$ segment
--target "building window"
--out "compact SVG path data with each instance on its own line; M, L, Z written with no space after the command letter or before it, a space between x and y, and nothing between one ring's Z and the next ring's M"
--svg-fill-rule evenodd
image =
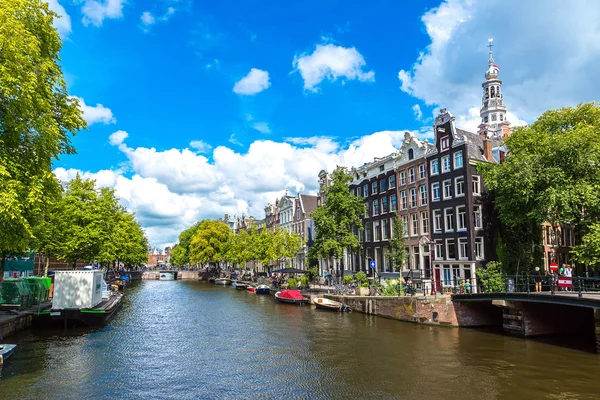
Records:
M417 206L417 192L416 188L412 188L411 190L410 188L410 207L412 208Z
M380 221L376 221L373 223L374 229L374 241L380 241L381 239L381 234Z
M421 220L422 234L425 235L429 233L428 217L428 213L426 212L422 212L421 215Z
M438 183L433 183L432 186L432 201L439 201L441 196L440 195L440 184Z
M456 252L454 239L446 239L446 251L447 259L456 259Z
M395 218L390 218L389 224L388 226L389 234L389 238L393 238L393 230L395 222Z
M395 194L390 196L390 210L392 211L396 211L397 209L397 194L396 196Z
M425 179L426 177L426 168L425 164L421 164L420 166L419 164L419 179Z
M385 167L386 166L382 165L379 167L379 171L382 172L384 171Z
M442 255L443 253L443 244L439 243L441 244L436 243L434 247L434 259L439 260L443 259Z
M447 156L442 157L442 173L444 173L449 172L451 168L449 167L451 166L450 161L450 157L449 155Z
M481 193L480 181L480 177L475 175L472 177L473 195L480 195Z
M365 212L365 218L368 218L370 215L370 202L368 201L364 202L366 203Z
M401 194L401 208L402 210L407 209L407 196L406 191L402 191Z
M475 229L481 229L483 228L482 219L482 209L481 205L476 205L478 206L474 206L473 214L473 218L474 224Z
M444 151L449 149L449 137L447 136L445 136L441 138L440 143L441 147L441 151Z
M462 168L463 166L463 155L462 151L457 151L459 152L454 153L454 169Z
M387 213L388 211L388 201L387 197L383 197L381 200L381 208L382 213Z
M395 175L391 175L389 178L389 187L390 189L394 189L396 186L396 177Z
M441 211L442 210L434 210L433 213L433 226L434 232L441 232L442 230Z
M466 230L467 226L466 225L466 207L464 206L458 206L457 209L457 229L460 231Z
M445 218L445 230L446 232L454 230L454 226L453 221L454 223L454 217L453 210L452 208L448 208L444 210Z
M439 160L437 159L430 161L431 175L435 175L439 174Z
M449 199L452 197L451 184L451 180L447 180L443 182L443 198L445 199Z
M476 259L480 260L484 259L484 253L483 238L481 237L476 237L475 240L475 251Z
M380 200L376 199L374 200L373 201L373 215L375 216L379 215L379 201Z
M492 121L496 121L497 117L496 119L496 114L494 113L492 114L491 115L491 119ZM493 88L492 89L493 91Z
M402 216L403 228L403 232L405 237L408 237L408 216L404 215L406 216Z
M459 177L455 179L455 197L462 196L464 196L464 177Z
M401 171L400 174L400 183L401 185L405 185L406 183L406 173L405 171Z
M362 188L358 187L356 189L356 196L361 196L361 189Z
M412 228L411 232L411 236L417 236L419 233L419 222L418 213L417 215L416 213L411 215Z
M414 159L414 151L413 149L409 149L408 152L408 159L410 160Z
M363 187L363 193L364 197L368 197L368 184L365 184Z
M380 180L380 189L381 193L385 192L387 189L387 179L383 178L385 179Z
M372 193L370 194L377 194L378 192L378 188L377 181L376 181L372 183Z
M426 185L422 185L420 188L420 205L422 205L422 206L427 204L427 187Z
M468 259L467 238L459 238L458 242L459 258L460 259Z
M416 178L415 172L415 168L414 167L409 169L409 183L414 183Z
M365 227L365 232L366 242L371 242L372 240L372 231L369 223Z
M382 226L382 236L383 240L387 240L389 237L389 226L388 221L387 219L383 219L381 222Z

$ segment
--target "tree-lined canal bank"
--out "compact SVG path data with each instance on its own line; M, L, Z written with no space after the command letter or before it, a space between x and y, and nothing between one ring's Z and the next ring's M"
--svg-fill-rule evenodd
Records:
M413 325L357 313L335 313L277 303L269 296L258 296L202 282L143 281L128 289L123 309L111 323L102 329L73 331L27 331L10 337L19 349L1 371L0 394L3 399L52 398L72 399L87 398L317 398L482 399L597 398L600 388L596 375L600 364L600 358L592 353L594 345L572 348L556 346L551 343L516 338L492 332ZM572 337L573 346L579 346L580 338Z

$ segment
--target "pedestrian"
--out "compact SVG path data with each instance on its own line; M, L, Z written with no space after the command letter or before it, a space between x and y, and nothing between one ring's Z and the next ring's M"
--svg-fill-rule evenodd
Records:
M471 292L471 279L467 279L466 281L465 288L467 294L470 294Z
M542 292L542 279L539 267L535 267L534 277L535 287L535 292L537 293Z
M565 268L563 273L565 277L567 277L571 278L572 276L572 270L570 265L566 265L566 268Z

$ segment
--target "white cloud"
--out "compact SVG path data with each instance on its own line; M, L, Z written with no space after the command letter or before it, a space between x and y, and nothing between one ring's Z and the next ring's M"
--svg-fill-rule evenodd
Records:
M87 26L87 25L91 24L95 26L101 26L105 18L106 19L115 19L124 17L122 11L125 0L85 0L82 7L83 18L82 19L83 24Z
M248 95L254 95L262 91L267 89L271 84L269 78L269 73L260 69L252 68L248 74L239 81L235 83L233 90L235 94Z
M109 137L109 141L111 145L121 145L128 136L127 132L122 130L118 130L110 135Z
M209 152L212 148L213 147L204 141L200 140L195 140L190 142L190 147L191 147L197 150L197 152L201 153L205 153Z
M70 16L66 12L64 8L59 2L58 0L47 0L50 10L55 12L60 16L54 20L53 24L59 33L62 38L64 38L70 34L72 30Z
M488 61L487 37L494 36L494 61L502 67L500 77L503 81L503 91L509 120L515 124L530 123L546 110L591 101L597 98L598 86L595 82L594 72L600 61L600 27L595 19L600 12L600 3L594 0L566 3L560 0L549 0L545 2L499 1L445 0L441 5L426 12L422 17L430 42L410 68L400 70L398 74L402 91L422 100L426 105L446 107L461 121L473 127L473 120L479 121L478 110L481 100L481 88Z
M156 21L155 17L148 11L146 11L142 13L141 18L142 24L147 27L148 27L154 24Z
M417 120L421 120L423 115L422 111L419 105L418 104L414 104L416 105L413 105L412 109L415 115L415 117Z
M371 81L375 81L374 71L364 71L363 69L366 65L365 59L354 47L347 48L330 44L318 44L312 54L303 54L294 57L293 64L294 70L300 73L304 81L304 89L310 91L318 91L317 87L323 80L327 79L333 81L339 78L344 78L348 80Z
M253 129L254 129L262 133L271 133L271 130L268 123L264 122L254 122L252 125Z
M83 177L96 179L99 186L114 187L122 204L137 215L147 232L152 243L163 245L176 241L178 233L201 218L220 218L226 213L232 215L243 214L264 218L264 206L282 195L286 190L290 193L315 193L318 189L318 174L321 169L332 170L337 165L358 166L390 153L399 148L404 135L404 131L383 131L364 136L346 144L340 144L332 138L322 137L287 138L285 142L266 140L254 141L246 151L239 151L229 147L219 146L214 149L210 160L205 156L187 149L172 149L161 151L146 147L130 148L126 144L127 132L117 131L110 136L110 143L116 146L129 160L128 168L121 170L80 171L73 169L56 168L55 173L62 182L71 179L79 172ZM231 135L230 142L236 142L235 135Z
M233 144L237 146L242 146L242 143L234 136L236 135L232 133L229 138L228 141L228 142Z
M108 108L99 103L94 106L90 106L86 104L83 98L71 96L79 100L79 107L83 112L83 118L87 121L88 126L97 123L112 124L117 122L113 115L112 111Z

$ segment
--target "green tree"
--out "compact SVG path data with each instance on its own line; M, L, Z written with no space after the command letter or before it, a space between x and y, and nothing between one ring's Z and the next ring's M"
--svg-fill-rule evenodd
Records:
M505 284L503 278L503 268L501 263L497 262L488 262L484 268L480 268L476 270L477 279L477 283L481 291L485 293L501 292L505 290Z
M275 230L272 243L273 249L274 259L281 260L292 259L296 257L298 253L302 248L303 244L300 236L293 232L290 232L285 229L279 228Z
M40 217L46 192L56 184L51 168L52 160L63 154L75 153L70 141L71 136L86 126L77 99L69 97L59 63L59 54L62 44L59 36L52 24L57 15L48 9L48 4L40 0L0 0L0 185L2 189L0 196L0 281L3 277L4 261L8 254L20 252L28 246L34 235L33 227Z
M181 267L187 264L186 259L186 249L180 244L176 244L173 248L170 255L170 260L172 265Z
M530 126L516 128L505 142L508 152L506 159L500 164L483 164L479 166L488 188L492 190L498 214L503 226L501 232L504 248L501 252L505 258L511 257L509 270L515 270L515 263L523 263L525 269L531 269L539 262L541 235L540 225L546 221L554 226L569 223L576 227L579 237L585 235L591 225L598 221L600 216L600 131L600 106L596 103L587 103L576 107L548 111Z
M192 240L200 225L202 221L197 222L197 223L183 231L181 233L179 236L179 244L185 251L183 255L183 259L180 261L182 266L190 263L190 247Z
M390 250L386 255L388 258L390 265L396 270L401 271L408 259L409 255L407 248L407 241L405 235L403 223L396 212L392 225L392 234L389 240Z
M313 212L313 218L316 230L316 236L314 244L309 251L310 258L325 258L334 263L341 259L346 249L352 251L357 249L360 244L352 229L363 229L361 219L367 209L363 199L350 193L348 185L352 178L339 166L332 174L332 185L325 190L325 202Z
M600 267L600 222L597 222L590 225L586 233L582 238L581 243L573 247L572 252L576 261L590 267L596 268Z
M221 221L211 220L205 220L200 222L198 228L191 241L190 248L190 262L204 264L208 263L211 264L219 262L225 259L229 242L229 236L232 234L228 225Z

